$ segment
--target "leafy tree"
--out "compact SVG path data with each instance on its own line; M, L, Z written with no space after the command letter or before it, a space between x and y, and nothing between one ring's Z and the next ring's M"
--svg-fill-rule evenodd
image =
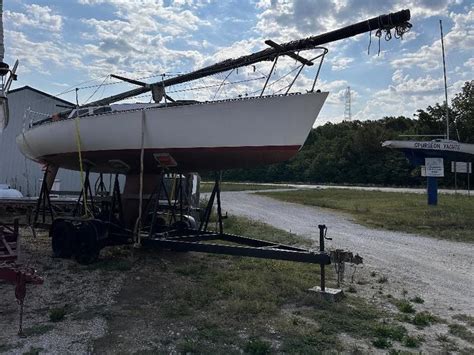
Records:
M457 132L459 132L459 138L461 142L470 143L474 143L474 80L465 83L460 93L458 93L452 101L452 109L454 118L454 122Z

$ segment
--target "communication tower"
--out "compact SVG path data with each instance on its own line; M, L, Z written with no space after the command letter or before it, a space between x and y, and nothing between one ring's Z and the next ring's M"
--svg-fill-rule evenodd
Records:
M349 85L346 90L344 95L345 101L344 120L349 121L351 121L351 90Z

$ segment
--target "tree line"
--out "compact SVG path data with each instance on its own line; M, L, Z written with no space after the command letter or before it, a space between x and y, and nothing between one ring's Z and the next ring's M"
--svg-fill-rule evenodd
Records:
M301 151L294 157L286 162L250 169L239 169L224 171L223 179L229 181L329 183L338 184L364 184L406 186L415 186L425 184L425 178L420 177L420 168L410 165L403 153L387 148L382 148L381 143L386 140L401 139L400 135L433 135L446 133L446 104L437 104L417 111L414 119L403 116L387 117L372 121L345 121L336 124L330 123L312 129ZM461 91L454 98L448 108L450 123L450 138L465 143L474 143L474 80L465 83ZM445 178L440 180L440 185L452 186L454 178L450 171L451 163L445 161ZM461 186L465 179L458 175Z

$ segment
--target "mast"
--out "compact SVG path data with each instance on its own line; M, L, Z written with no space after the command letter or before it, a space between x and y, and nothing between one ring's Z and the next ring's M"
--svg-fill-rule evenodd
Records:
M448 102L447 83L446 68L445 57L444 42L443 35L442 20L439 20L440 26L441 39L442 51L443 64L444 82L445 97L446 113L446 139L449 140L449 113Z
M281 55L295 56L295 52L313 49L321 45L358 35L365 32L383 30L388 31L395 28L399 36L412 26L407 22L410 18L410 10L402 10L398 12L382 15L323 34L293 41L282 44L275 44L271 47L252 54L233 59L229 59L186 74L144 86L89 103L85 106L96 106L107 105L111 103L142 94L150 91L152 86L158 86L165 87L191 81L236 68L253 64L264 61L270 61Z

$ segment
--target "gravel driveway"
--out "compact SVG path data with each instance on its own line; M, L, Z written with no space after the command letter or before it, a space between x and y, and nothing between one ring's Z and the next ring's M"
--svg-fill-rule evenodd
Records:
M372 229L355 223L349 215L326 209L284 202L246 192L222 192L223 211L258 220L284 230L314 239L317 244L318 237L318 224L325 224L328 228L328 236L334 239L328 242L328 248L344 248L364 256L365 270L376 270L388 278L387 290L399 296L404 289L411 295L420 295L425 301L425 307L440 316L447 317L460 313L474 315L474 271L473 260L474 244L441 240L406 233Z

